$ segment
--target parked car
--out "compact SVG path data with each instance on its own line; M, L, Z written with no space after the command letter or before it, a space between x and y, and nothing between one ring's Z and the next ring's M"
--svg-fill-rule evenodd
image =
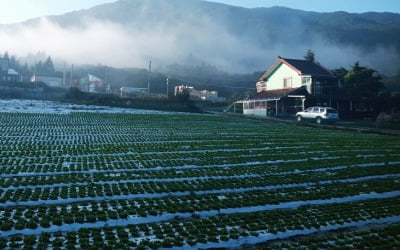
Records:
M319 124L324 123L322 122L335 123L338 119L339 121L339 116L337 110L333 108L329 107L310 107L302 111L296 113L296 118L298 122L300 122L306 119L313 120L314 120Z

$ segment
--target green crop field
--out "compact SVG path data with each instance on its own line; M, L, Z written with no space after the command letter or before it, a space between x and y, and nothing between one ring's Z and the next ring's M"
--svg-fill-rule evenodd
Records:
M274 248L360 248L379 246L390 249L400 246L400 137L338 131L212 115L172 114L77 113L64 114L14 113L0 113L0 248L15 249L61 249L188 248L237 247L260 244Z

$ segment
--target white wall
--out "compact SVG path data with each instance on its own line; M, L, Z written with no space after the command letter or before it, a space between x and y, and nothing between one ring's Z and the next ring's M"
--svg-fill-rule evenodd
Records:
M291 88L295 88L303 86L302 85L301 78L296 71L289 67L285 64L280 64L275 72L267 79L266 86L266 90L270 90L283 89L284 87L284 78L291 78L292 80L292 84Z
M63 79L58 77L52 77L40 76L36 76L35 79L35 81L39 82L43 82L47 85L51 87L63 87Z
M246 115L252 115L260 117L266 117L267 112L266 109L243 109L243 114Z
M266 107L266 103L265 102L263 103L251 101L248 101L243 103L243 114L246 115L250 115L262 117L266 117L267 113ZM260 105L262 106L259 106Z

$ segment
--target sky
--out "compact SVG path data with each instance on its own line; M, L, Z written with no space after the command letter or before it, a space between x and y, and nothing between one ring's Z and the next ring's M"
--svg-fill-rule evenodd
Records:
M249 8L263 7L282 6L309 11L325 12L342 11L357 13L372 11L381 12L391 12L400 13L400 0L313 0L211 0L209 1ZM41 16L63 14L71 11L85 9L104 3L116 2L116 0L0 0L0 24L14 23Z

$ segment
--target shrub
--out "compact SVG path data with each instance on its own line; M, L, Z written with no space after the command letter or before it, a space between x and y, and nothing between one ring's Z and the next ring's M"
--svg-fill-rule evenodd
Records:
M11 220L3 220L0 226L0 230L3 231L7 231L12 229L14 224Z

